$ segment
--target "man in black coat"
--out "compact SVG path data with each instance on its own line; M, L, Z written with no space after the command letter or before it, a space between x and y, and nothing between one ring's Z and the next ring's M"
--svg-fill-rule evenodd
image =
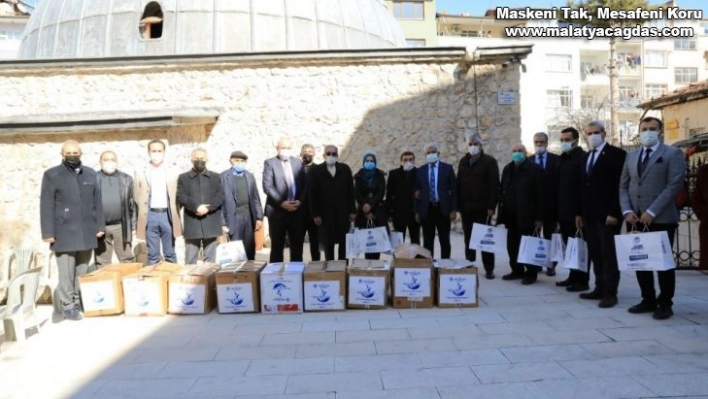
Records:
M184 208L184 228L183 233L186 247L185 264L194 264L198 261L199 248L203 247L204 261L212 263L216 260L217 239L221 234L221 210L224 200L224 191L218 174L207 170L208 154L204 149L198 148L191 153L192 169L188 172L181 174L178 179L177 192L177 203Z
M99 238L105 234L105 225L100 190L97 183L96 172L92 169L83 167L81 163L81 149L77 141L66 141L62 146L61 152L63 159L62 164L49 169L44 173L41 186L40 209L40 221L43 241L49 243L51 248L56 254L59 277L57 292L63 311L64 318L71 320L79 320L83 318L81 311L80 293L76 283L78 276L86 274L93 250L97 247Z
M310 213L310 209L307 195L301 206L305 214L305 229L308 237L310 252L312 261L320 261L321 257L319 234L319 229L317 225L315 225ZM311 168L317 164L314 162L315 150L313 145L308 143L302 146L300 155L306 175L306 183L310 177Z
M550 240L557 227L557 212L558 168L560 160L559 155L547 152L548 142L548 135L544 132L540 132L535 134L533 138L534 144L534 155L530 158L543 169L545 178L544 202L543 235L545 239ZM555 276L555 264L551 264L547 269L547 276Z
M405 241L406 231L410 233L411 244L420 244L420 225L415 221L414 198L414 190L416 175L415 156L411 151L406 151L401 154L400 159L401 166L390 171L387 183L386 193L387 193L385 202L389 220L393 225L394 231L401 232Z
M338 161L338 148L333 145L327 145L325 149L325 162L312 168L310 172L309 189L309 199L311 215L315 224L320 227L320 240L325 251L325 260L334 260L334 247L338 244L338 260L346 260L346 237L356 216L355 200L353 178L351 168L347 165Z
M100 157L101 170L97 172L97 182L101 192L104 216L106 227L106 234L98 240L98 247L96 251L96 263L99 268L111 264L114 250L120 263L130 263L136 261L133 253L131 244L137 220L137 213L133 195L133 178L127 174L117 170L117 155L112 151L104 151Z
M583 182L583 171L587 154L579 144L579 131L571 126L561 131L560 138L562 151L558 173L557 196L558 212L557 216L563 241L567 243L568 238L576 236L576 232L582 231L581 227L582 223L581 210ZM568 292L578 292L588 290L589 274L576 270L571 269L568 278L563 281L556 282L557 286L565 287Z
M512 162L506 165L502 172L499 216L496 224L504 224L507 229L507 248L510 260L511 273L503 276L503 280L510 280L523 279L521 284L528 285L535 283L537 279L537 275L541 268L534 265L525 265L517 262L520 246L521 236L532 236L535 230L542 229L544 210L544 171L530 159L526 159L526 149L524 145L519 143L512 146Z
M224 202L222 216L222 231L228 235L230 240L242 240L246 254L248 260L255 260L255 239L254 232L262 229L263 210L257 185L253 174L246 170L248 156L240 151L233 151L230 157L231 168L221 173L220 177L224 191Z
M600 121L593 121L588 124L585 131L590 150L585 160L583 172L582 209L582 221L585 228L589 257L592 263L595 276L595 289L591 292L579 294L581 299L600 300L598 306L602 308L611 308L617 304L617 293L620 277L616 256L614 236L620 234L623 217L620 204L620 180L626 156L626 152L605 142L606 133L604 123Z

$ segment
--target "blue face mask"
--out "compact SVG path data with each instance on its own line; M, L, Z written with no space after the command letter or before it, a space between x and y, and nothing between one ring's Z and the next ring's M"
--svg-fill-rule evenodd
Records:
M237 163L239 164L234 164L231 169L237 173L241 173L245 171L246 167L246 165L242 163Z
M363 166L365 170L374 170L376 166L377 165L373 162L369 161L365 162L364 162Z
M525 159L526 158L524 153L520 152L513 152L512 155L512 161L516 163L520 163L524 161Z

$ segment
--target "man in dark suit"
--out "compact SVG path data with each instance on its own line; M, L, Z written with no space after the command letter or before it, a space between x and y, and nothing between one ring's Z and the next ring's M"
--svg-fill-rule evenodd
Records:
M100 191L97 183L96 172L90 168L83 167L81 163L81 149L77 141L66 141L62 146L61 152L63 160L61 165L50 168L44 173L41 186L40 207L40 222L43 241L50 244L50 249L55 252L59 276L57 291L65 319L74 320L82 319L80 295L76 282L78 277L87 273L92 253L98 244L97 240L105 234L105 224Z
M540 230L543 225L545 185L543 170L530 159L526 157L526 148L523 144L519 143L512 146L512 161L504 167L501 179L499 213L496 224L504 224L507 229L507 248L510 261L511 273L504 275L501 279L508 280L522 279L522 284L529 285L536 282L538 273L542 268L532 265L519 264L517 260L522 236L532 236L535 230Z
M318 261L321 259L321 255L319 237L319 227L315 224L310 212L308 199L306 195L301 206L305 214L304 219L305 228L308 238L311 257L311 261ZM318 165L314 162L315 150L312 144L307 143L302 146L300 155L306 175L306 186L310 176L310 172L315 165Z
M558 170L557 195L558 212L557 217L563 241L567 243L568 238L576 236L576 232L581 229L581 225L582 179L587 154L579 144L579 131L571 126L562 130L560 136L562 154L560 156L560 162ZM556 286L565 287L568 292L581 292L589 289L589 274L576 270L570 270L568 278L563 281L556 282Z
M663 123L659 118L647 117L640 122L639 131L642 148L632 151L627 155L621 177L620 196L622 210L629 231L633 224L638 231L666 231L672 246L680 214L674 202L684 183L686 168L684 156L681 150L671 146L667 146L660 142L663 134ZM641 289L642 301L628 309L630 313L647 313L652 312L655 319L662 320L670 318L673 314L672 308L675 289L675 269L657 272L660 291L658 298L656 295L652 271L637 271L636 276Z
M593 265L593 270L595 277L595 287L593 291L579 294L581 299L600 300L598 306L602 308L611 308L617 304L617 292L620 276L617 263L614 236L620 233L622 213L620 207L619 188L620 178L626 155L626 152L605 142L606 133L604 123L600 121L592 121L585 127L585 134L590 149L583 170L582 211L582 223L585 228L589 257Z
M426 156L426 165L417 169L416 190L416 221L422 225L424 246L434 257L434 242L436 229L441 249L440 259L450 259L451 249L450 237L451 223L457 216L458 205L456 177L452 165L440 161L438 144L430 143L424 149Z
M405 241L406 231L408 231L410 235L411 244L420 244L420 225L415 221L414 200L415 182L416 178L415 155L409 151L404 151L400 157L400 167L390 171L387 183L386 195L386 207L388 214L389 220L393 225L394 230L402 233Z
M533 136L534 150L533 161L543 169L545 178L544 204L543 235L544 238L550 240L557 227L557 208L558 170L560 159L558 155L547 152L548 142L548 135L544 132L538 132ZM555 263L548 267L546 272L548 276L555 276Z
M266 195L265 214L269 222L269 232L271 243L270 262L283 262L286 233L289 241L290 261L302 262L303 258L303 246L305 230L305 223L304 218L307 214L301 206L307 195L306 182L306 173L301 160L292 156L292 144L289 138L284 137L279 139L276 147L278 155L265 161L263 173L263 189Z
M193 151L191 155L192 169L178 177L177 194L177 202L184 210L183 220L184 224L183 234L185 241L185 263L191 265L197 263L200 248L203 248L205 262L214 263L216 259L217 238L221 235L221 216L224 199L224 191L218 174L207 170L208 154L204 149L198 148Z
M255 260L255 242L254 231L259 231L262 227L263 212L258 189L253 174L246 170L248 156L240 151L233 151L230 157L231 168L221 173L220 177L224 192L224 204L222 208L222 231L228 235L230 240L242 240L248 260Z

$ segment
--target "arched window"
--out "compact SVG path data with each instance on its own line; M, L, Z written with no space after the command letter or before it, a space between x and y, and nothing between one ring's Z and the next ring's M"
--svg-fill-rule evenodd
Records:
M163 25L163 13L160 4L155 1L147 3L139 25L139 31L143 39L156 39L162 37Z

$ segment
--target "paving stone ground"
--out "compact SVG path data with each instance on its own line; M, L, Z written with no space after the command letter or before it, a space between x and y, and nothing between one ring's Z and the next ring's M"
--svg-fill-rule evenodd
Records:
M475 309L421 309L308 313L297 315L236 315L172 316L153 318L110 317L85 319L79 322L59 321L47 305L40 308L44 321L41 332L22 344L4 342L0 348L0 398L190 398L327 399L364 398L441 399L464 398L590 398L708 397L708 277L698 272L678 271L674 318L664 321L653 320L650 315L630 315L626 309L639 301L639 290L633 273L622 273L618 307L600 310L594 301L585 301L552 284L568 275L562 270L553 278L543 275L533 287L500 280L509 269L506 259L497 259L496 279L480 281L480 307ZM453 236L454 257L462 257L462 238Z

